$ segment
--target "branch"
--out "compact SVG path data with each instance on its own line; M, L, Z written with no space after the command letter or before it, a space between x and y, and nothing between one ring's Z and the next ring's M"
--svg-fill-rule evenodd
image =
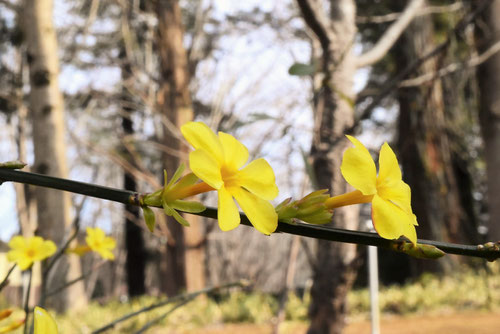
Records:
M0 183L6 181L17 182L72 192L97 198L109 200L125 204L140 205L141 194L135 192L110 188L92 184L80 182L38 174L6 169L0 169ZM394 250L398 249L402 242L398 241L383 239L375 233L355 231L300 223L293 225L281 222L278 222L278 226L275 232L285 233L304 236L318 239L348 243L376 246ZM465 245L419 239L418 243L437 247L445 253L484 258L491 260L495 260L500 257L499 245L491 243L483 245ZM197 215L217 219L217 209L208 207L205 211L195 214ZM248 226L253 227L249 220L245 214L240 213L241 223Z
M297 0L298 5L301 11L304 20L311 30L315 33L318 38L323 50L328 50L332 40L331 36L332 28L330 24L330 20L324 13L321 3L317 0Z
M461 62L456 62L448 65L436 71L430 73L426 73L420 76L413 78L401 81L398 87L410 87L419 86L424 83L450 74L462 69L474 67L479 65L486 61L500 51L500 41L498 41L492 45L483 53L481 55L470 58L465 64Z
M16 264L14 264L9 270L6 275L5 277L0 284L0 291L2 291L5 286L9 283L9 277L15 268L16 266Z
M447 5L431 6L427 6L421 9L417 12L416 16L422 16L430 14L435 14L448 13L452 12L457 11L463 8L463 5L461 1L456 1L455 3ZM383 15L375 16L360 16L356 17L356 23L363 24L375 24L386 23L391 22L397 20L401 15L400 11L399 13L391 13Z
M483 0L474 10L466 15L459 21L448 35L447 39L423 56L411 63L405 68L393 77L388 79L382 84L378 95L374 97L369 105L362 111L360 116L356 119L353 125L348 129L346 129L345 133L350 134L354 133L359 125L361 120L368 119L373 111L383 100L387 96L396 88L403 79L416 70L429 59L436 56L447 49L452 40L452 36L456 36L460 32L464 30L475 18L478 15L491 3L489 0Z
M397 21L392 24L378 41L371 49L357 57L355 66L359 68L371 65L375 63L384 57L413 19L418 13L423 6L425 0L411 0Z
M2 5L6 7L8 9L13 11L17 13L20 12L21 8L20 6L13 3L7 0L0 0L0 5Z

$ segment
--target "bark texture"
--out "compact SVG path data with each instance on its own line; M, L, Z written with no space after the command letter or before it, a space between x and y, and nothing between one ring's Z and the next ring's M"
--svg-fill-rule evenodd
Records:
M160 56L161 79L158 104L161 112L169 126L164 127L163 143L179 154L164 153L164 166L169 176L173 174L181 162L186 162L188 147L181 144L178 134L173 132L185 123L193 119L193 114L189 86L188 58L183 43L184 30L183 29L181 11L177 0L156 0L156 11L158 18L158 49ZM169 232L166 248L167 256L166 276L164 276L164 291L169 295L174 295L183 289L194 290L205 287L204 250L204 237L200 218L193 215L187 215L186 218L190 224L190 228L185 228L172 219L168 219L167 225Z
M143 229L137 225L139 221L139 207L132 205L125 205L125 247L127 252L126 259L126 271L128 294L131 298L142 295L146 292L145 281L146 254L143 233ZM123 151L123 155L132 166L135 164L127 147L133 146L129 141L134 132L133 125L132 116L134 109L130 106L134 105L132 98L127 87L130 83L132 76L131 65L126 56L125 47L123 46L120 55L123 63L122 68L122 92L121 96L122 106L122 122L123 136L122 140L124 144ZM132 191L137 191L136 179L133 173L126 170L124 173L124 189Z
M460 243L468 242L468 235L463 223L464 214L460 201L460 195L453 167L452 154L447 128L442 84L439 78L417 87L398 88L398 99L400 107L398 145L405 179L412 189L412 207L418 219L419 224L418 233L419 238L450 241ZM409 65L430 51L435 48L433 22L431 16L426 15L415 18L403 35L395 50L397 72L401 71ZM417 76L436 71L440 65L440 58L432 58L425 62L413 75ZM439 265L445 263L441 261L430 264L434 269L438 269Z
M353 125L353 80L355 69L355 59L352 53L352 45L356 34L355 18L356 6L353 0L331 1L330 17L326 16L318 2L297 1L306 22L315 33L321 46L322 74L321 85L315 93L314 114L314 123L315 127L311 155L318 189L329 188L334 194L340 194L349 190L341 174L340 169L343 152L348 145L344 135L345 130ZM336 243L318 240L309 314L311 322L308 334L341 333L344 326L347 307L346 296L354 281L356 270L355 264L356 245ZM358 209L354 206L336 210L333 221L334 227L353 229L358 228Z
M489 234L488 239L496 241L500 239L500 181L498 175L500 168L500 53L496 54L480 65L477 70L477 78L480 90L480 103L479 116L484 146L484 155L487 167L488 204L489 214ZM500 40L500 0L492 0L490 4L477 19L475 29L477 50L480 54L492 45Z
M30 88L29 105L33 127L33 138L35 159L34 171L40 173L64 178L68 176L66 157L64 111L63 99L58 84L59 67L57 49L57 41L52 19L53 11L53 0L24 0L24 29L27 46L27 59L30 75ZM36 191L38 222L37 234L52 240L59 246L71 230L71 206L69 193L40 187ZM73 279L81 275L80 261L78 257L71 256L62 258L54 268L47 281L42 283L50 290L61 285L67 280ZM86 302L83 283L76 283L64 293L57 294L49 300L49 305L60 311L65 310L71 300L71 307L83 306Z

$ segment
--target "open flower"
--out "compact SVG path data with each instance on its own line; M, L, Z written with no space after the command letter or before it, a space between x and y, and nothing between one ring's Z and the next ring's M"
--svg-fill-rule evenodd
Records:
M355 148L350 148L345 151L341 167L342 174L348 183L358 190L331 198L326 201L326 205L330 208L334 208L346 205L372 202L372 219L375 229L380 236L387 239L395 239L405 235L415 246L417 239L414 225L418 225L416 218L411 209L411 191L409 186L402 180L402 176L396 156L388 144L384 143L381 149L379 157L379 172L378 177L374 161L369 152L363 144L351 135L346 137L354 144Z
M25 323L25 319L20 319L12 321L8 324L0 326L0 334L4 333L8 333L11 332L20 327ZM13 312L10 308L5 310L1 310L0 313L0 321L9 317Z
M87 233L86 242L88 246L89 246L91 250L97 252L104 259L114 260L114 255L112 252L116 245L116 242L114 238L106 236L103 230L97 227L93 228L87 227L86 231Z
M57 334L58 332L57 324L53 318L46 310L42 308L37 306L34 310L34 334Z
M8 246L12 249L7 254L7 259L11 262L16 262L22 271L30 268L34 261L41 261L53 255L57 249L56 245L51 240L45 240L41 237L37 236L27 238L22 236L14 236L9 242Z
M186 140L196 149L189 154L190 167L194 174L207 184L218 192L218 219L220 228L224 231L232 230L240 224L240 215L235 200L240 206L254 227L260 232L268 235L275 231L277 224L277 214L269 201L275 198L278 194L278 189L275 183L275 175L270 165L262 158L253 161L243 168L249 157L248 149L232 136L223 132L219 132L218 136L206 125L200 122L189 122L181 127L181 131Z

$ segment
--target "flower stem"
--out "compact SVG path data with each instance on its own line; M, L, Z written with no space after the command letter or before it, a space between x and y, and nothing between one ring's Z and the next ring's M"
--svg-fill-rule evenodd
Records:
M328 198L325 202L325 206L329 209L333 209L344 206L349 205L365 203L368 203L372 201L374 195L363 195L358 189L354 191L350 192L340 195Z
M97 198L105 199L125 204L141 205L139 199L142 194L125 190L114 189L97 185L37 174L0 168L0 184L4 181L11 181L68 191ZM283 222L279 222L276 232L287 233L325 240L374 246L387 248L391 248L398 241L383 239L375 233L354 231L299 223L292 225ZM430 240L423 240L419 239L418 243L432 245L449 254L453 254L483 258L490 260L494 260L500 257L499 244L471 245L463 245ZM197 215L217 219L217 208L208 208L204 211L196 214ZM252 226L245 214L240 214L242 224Z

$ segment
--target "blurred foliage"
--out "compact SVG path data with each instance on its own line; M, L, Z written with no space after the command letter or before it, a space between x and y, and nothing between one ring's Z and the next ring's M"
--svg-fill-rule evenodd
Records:
M465 311L500 311L500 263L488 263L481 267L473 269L465 267L451 275L441 277L431 274L424 274L418 280L401 285L381 287L379 299L382 313L399 315L422 314L438 314ZM201 297L176 310L156 326L157 329L175 331L175 333L191 332L203 327L232 323L268 324L273 322L278 311L278 297L260 292L234 292L215 297ZM112 301L105 304L94 302L87 309L58 316L56 318L61 333L89 333L117 318L158 301L156 297L143 297L124 302ZM286 321L285 328L307 320L307 313L310 295L306 292L303 296L290 292L286 306ZM368 319L370 309L368 288L352 290L348 296L349 304L349 317L353 319ZM148 322L166 312L173 305L170 305L138 316L122 323L106 333L134 333ZM0 299L0 307L5 308L9 306ZM22 310L16 310L16 315L22 316Z

